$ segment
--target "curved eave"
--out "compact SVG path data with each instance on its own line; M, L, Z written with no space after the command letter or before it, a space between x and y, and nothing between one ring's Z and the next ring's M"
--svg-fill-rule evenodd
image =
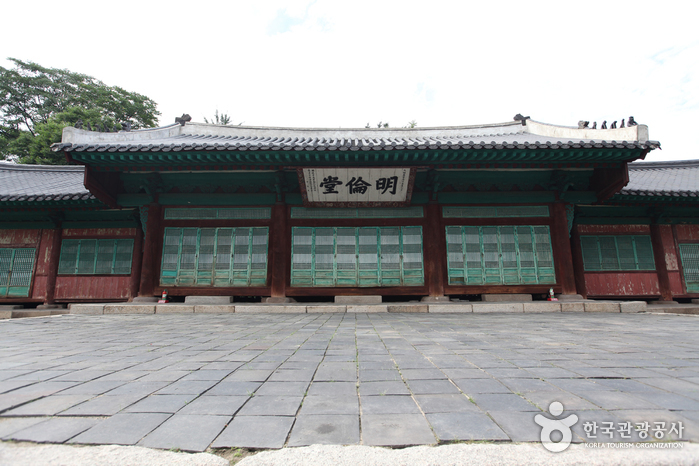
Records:
M448 149L396 149L376 148L372 150L245 150L233 150L213 146L204 150L177 150L159 149L155 150L143 148L125 151L113 150L102 150L70 151L70 157L77 162L95 166L152 166L156 165L179 166L215 165L219 164L234 165L286 165L293 166L355 164L378 165L382 164L421 165L439 163L545 162L629 162L643 157L652 147L641 144L624 144L613 147L586 147L582 144L565 145L559 148L547 147L500 147L489 145L466 148L457 147Z
M642 194L618 194L613 196L612 198L605 202L605 204L671 204L676 205L693 204L691 205L699 204L699 193L695 192L687 192L685 193L681 193L667 194L663 193L653 194L646 193Z
M70 199L56 200L52 199L48 200L37 200L38 196L31 196L33 197L22 198L14 200L4 201L0 201L0 210L12 210L20 208L24 209L28 208L33 209L62 208L82 208L107 207L97 199L93 198L87 199Z

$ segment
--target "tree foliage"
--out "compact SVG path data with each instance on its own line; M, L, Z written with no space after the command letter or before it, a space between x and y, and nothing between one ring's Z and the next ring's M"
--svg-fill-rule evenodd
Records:
M417 126L417 121L415 120L410 120L404 128L409 129L416 128ZM380 129L387 128L389 128L389 124L388 122L384 123L385 122L381 121L375 126ZM365 125L365 128L371 128L370 122Z
M0 66L0 158L16 157L19 163L65 164L64 156L50 151L50 145L61 140L62 129L81 120L87 125L112 128L122 122L130 122L134 129L156 126L158 117L157 104L147 96L127 91L117 86L109 86L90 76L61 69L43 67L35 63L9 58L16 65L12 70Z
M226 126L232 124L232 118L226 113L219 113L216 109L214 117L210 120L205 117L204 118L205 123L209 124L222 125ZM237 126L241 126L242 122L237 124Z
M205 117L204 118L205 123L209 124L222 125L229 125L231 121L231 119L229 115L225 113L223 113L219 114L218 110L215 110L215 114L211 121Z

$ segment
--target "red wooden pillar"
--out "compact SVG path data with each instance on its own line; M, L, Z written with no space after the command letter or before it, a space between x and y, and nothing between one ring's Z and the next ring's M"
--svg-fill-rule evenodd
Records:
M426 219L423 235L423 247L425 279L428 290L429 297L439 297L444 296L444 285L446 253L446 239L441 217L440 208L440 204L431 202L425 206Z
M46 293L44 304L55 304L55 293L58 269L60 257L60 252L62 241L62 223L59 221L53 231L53 235L49 257L49 261L46 268L47 272Z
M134 243L132 267L129 287L131 300L138 295L140 286L142 262L143 258L143 229L141 225L136 228L136 235Z
M272 223L270 229L269 243L271 247L270 261L271 297L285 297L288 278L288 262L290 238L290 231L288 230L287 211L287 206L283 203L277 203L272 208Z
M585 282L584 266L579 232L575 226L572 232L571 243L573 254L573 268L575 275L575 282L578 293L587 299L587 292Z
M551 232L555 267L557 280L561 287L561 294L577 294L570 239L570 235L565 204L561 202L557 202L553 204Z
M657 273L661 297L661 301L672 301L673 297L671 289L666 258L666 252L662 238L661 226L655 223L650 226L651 239L655 264Z
M141 297L152 297L154 294L155 276L158 258L156 254L156 249L159 242L161 219L161 206L157 203L152 203L147 206L147 211L146 232L144 240L143 255L141 267L140 287L138 295Z

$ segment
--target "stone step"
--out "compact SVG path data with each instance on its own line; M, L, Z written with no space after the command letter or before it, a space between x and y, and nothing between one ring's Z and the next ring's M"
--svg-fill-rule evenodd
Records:
M699 304L686 304L678 303L672 304L662 303L653 303L647 305L647 312L671 313L678 314L699 314Z
M136 303L70 304L70 313L90 315L111 314L165 314L230 313L407 313L530 313L563 312L633 313L650 311L653 307L642 301L595 301L587 300L583 302L537 301L515 302L468 302L420 303L345 304L325 303L282 303L278 304L260 303L216 304L199 304L195 305L179 303L157 304ZM690 309L699 309L698 305L678 305L667 311L656 309L656 312L669 312L696 313Z
M16 310L12 311L12 319L18 318L39 317L52 316L51 310L24 309L20 310Z

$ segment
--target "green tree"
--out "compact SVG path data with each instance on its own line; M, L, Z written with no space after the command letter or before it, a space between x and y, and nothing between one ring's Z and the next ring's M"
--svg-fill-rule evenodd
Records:
M16 65L12 70L0 66L0 158L5 159L15 156L20 163L65 164L64 156L50 151L50 145L60 141L63 128L80 120L86 125L113 128L115 124L130 122L133 129L152 127L156 126L158 117L157 104L151 99L141 94L130 92L115 86L109 86L90 76L61 69L43 67L35 63L9 58Z
M231 122L231 118L228 114L224 113L219 114L218 110L215 110L215 114L211 121L205 117L204 118L205 123L209 124L222 125L229 125Z
M205 123L209 124L222 125L226 126L227 125L232 125L232 118L226 113L220 113L216 109L214 117L210 120L205 117L204 118ZM237 124L237 126L242 126L243 122Z

